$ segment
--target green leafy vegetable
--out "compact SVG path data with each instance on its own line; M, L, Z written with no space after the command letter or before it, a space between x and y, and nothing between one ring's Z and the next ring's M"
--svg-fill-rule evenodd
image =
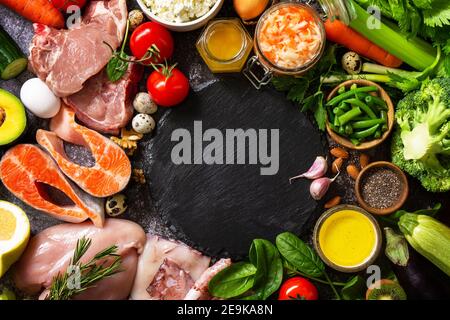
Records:
M287 91L287 98L295 103L299 104L301 112L311 111L320 130L324 131L326 127L326 110L323 103L324 95L322 88L321 76L324 75L326 76L330 74L332 69L336 64L336 46L333 45L326 48L323 56L319 62L310 70L305 74L299 77L292 77L286 76L276 77L271 81L277 91Z
M312 248L307 245L296 236L289 232L284 232L286 233L279 234L276 239L276 245L281 254L289 263L291 265L299 271L311 277L319 277L323 275L325 267L322 261Z
M254 284L252 288L255 293L251 296L247 299L260 299L265 300L279 288L282 282L283 274L283 268L281 259L278 251L272 243L266 240L260 239L255 239L252 243L249 254L249 258L251 263L256 266L256 272L254 278Z
M115 51L108 43L104 42L111 50L113 52L113 56L107 64L106 71L108 78L111 82L115 82L122 78L126 72L128 68L129 64L129 56L125 52L125 47L127 42L129 29L129 21L127 21L125 36L123 41L122 46L120 51Z
M211 294L216 297L227 299L237 297L243 294L253 287L254 281L254 275L256 272L256 268L252 263L240 262L231 265L217 274L209 283L208 287Z
M450 78L437 78L433 80L424 82L420 90L410 93L398 103L396 115L397 129L394 133L391 148L393 162L411 175L417 178L427 190L434 192L444 192L450 190Z

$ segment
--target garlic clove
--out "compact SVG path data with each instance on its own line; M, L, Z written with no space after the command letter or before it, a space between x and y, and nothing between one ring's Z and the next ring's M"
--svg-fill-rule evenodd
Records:
M310 188L310 193L313 199L316 200L321 200L325 195L328 191L330 186L336 179L339 176L340 172L339 172L332 178L324 177L317 179L316 179L311 183Z
M327 160L323 157L322 156L318 156L308 171L297 176L293 177L289 179L289 182L292 183L292 181L301 178L305 178L313 180L316 179L323 177L326 173L328 169L328 164Z

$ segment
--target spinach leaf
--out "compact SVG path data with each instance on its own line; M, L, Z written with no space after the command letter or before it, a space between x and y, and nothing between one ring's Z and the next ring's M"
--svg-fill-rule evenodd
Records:
M357 300L364 299L364 295L366 291L366 285L365 281L361 276L357 275L353 277L352 277L341 290L341 294L343 299L346 300Z
M249 300L256 299L265 300L279 288L282 282L283 274L283 269L281 257L276 247L269 241L262 239L255 239L252 243L249 254L250 261L257 269L255 276L253 288L254 294L251 296L245 298Z
M240 263L235 263L221 271L210 280L208 287L209 291L212 296L226 299L239 296L246 292L253 286L254 280L254 275L256 271L256 268L253 264L245 262L238 262Z
M283 257L294 267L299 271L311 277L318 277L324 274L325 267L322 261L314 250L293 234L289 232L285 232L278 235L276 239L276 246Z
M111 82L115 82L122 78L128 68L129 62L128 62L121 59L126 59L130 58L123 52L119 52L121 53L116 53L110 60L107 65L106 69L107 75L108 77Z

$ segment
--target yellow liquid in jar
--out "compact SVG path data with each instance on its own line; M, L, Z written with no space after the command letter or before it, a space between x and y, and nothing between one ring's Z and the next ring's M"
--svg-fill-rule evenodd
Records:
M373 253L377 241L376 236L375 227L371 220L363 214L353 210L343 210L335 213L330 216L325 220L320 228L319 235L319 242L320 248L325 256L332 262L343 267L353 267L363 264Z
M207 40L207 45L208 49L212 56L218 60L226 61L235 58L241 51L243 44L244 39L241 30L236 27L234 23L228 23L224 22L226 23L217 24L211 32Z
M221 73L240 72L244 66L248 57L252 50L253 42L251 37L238 19L233 18L231 19L220 19L211 21L206 28L197 42L196 46L199 53L209 68L214 73Z

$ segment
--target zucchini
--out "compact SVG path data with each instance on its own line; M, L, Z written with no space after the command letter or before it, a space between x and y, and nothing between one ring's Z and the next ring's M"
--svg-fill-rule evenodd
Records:
M4 80L8 80L16 77L26 69L28 61L17 45L14 41L4 29L0 25L0 78Z
M398 223L400 229L411 246L422 255L434 264L450 277L450 228L430 216L424 215L420 215L409 213L405 213L400 219Z

